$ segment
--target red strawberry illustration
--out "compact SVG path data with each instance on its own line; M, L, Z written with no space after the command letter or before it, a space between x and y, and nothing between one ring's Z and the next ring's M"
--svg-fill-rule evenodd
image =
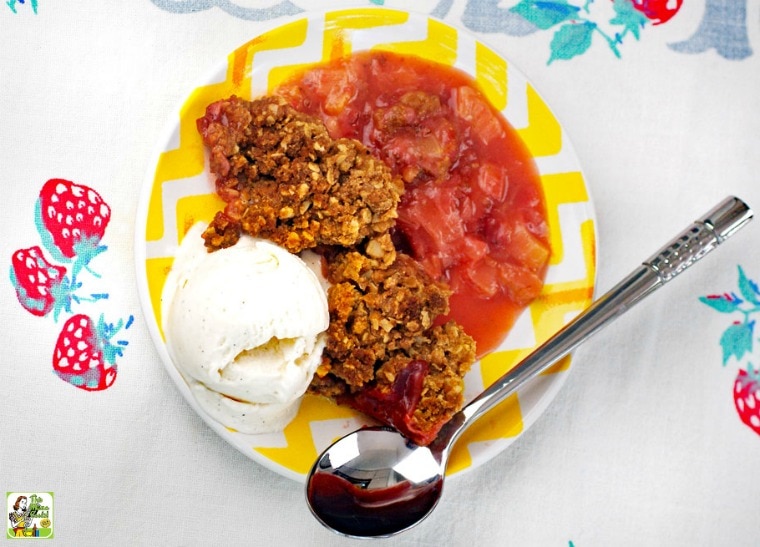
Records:
M76 294L77 289L81 288L81 283L74 282L66 275L67 271L65 267L50 263L39 246L34 246L29 248L16 250L12 256L10 274L10 279L15 289L18 300L25 309L34 315L44 317L52 311L56 321L61 311L71 312L72 302L77 303L84 301L93 302L102 299L108 298L108 294L104 293L91 294L86 297L81 297Z
M748 426L760 435L760 370L753 370L749 365L747 370L740 370L735 381L734 388L734 400L737 411L742 422Z
M661 24L666 22L670 19L677 13L681 6L683 0L632 0L633 6L647 17L655 25Z
M56 315L61 308L69 310L71 297L70 293L71 289L65 267L51 264L46 259L40 247L34 246L29 248L17 250L13 255L10 276L11 281L14 286L18 300L25 309L36 316L46 316L51 310L56 309Z
M110 207L94 189L62 179L50 179L45 183L40 192L37 208L38 225L42 228L40 232L46 245L52 253L61 255L60 260L75 258L84 265L105 249L100 243L111 216Z
M111 342L112 337L123 327L128 329L134 319L130 317L126 325L120 320L116 325L105 323L102 314L97 323L84 314L77 314L69 318L63 326L56 343L53 355L53 371L62 379L74 386L87 391L98 391L106 389L114 383L117 372L116 358L123 355L123 349L128 343L124 341Z

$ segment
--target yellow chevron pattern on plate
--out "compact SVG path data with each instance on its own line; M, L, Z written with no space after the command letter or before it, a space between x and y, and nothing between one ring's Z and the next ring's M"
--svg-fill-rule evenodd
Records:
M223 204L215 194L205 163L206 157L195 123L210 102L234 94L247 98L267 93L295 73L312 64L372 48L414 55L462 69L472 75L489 100L517 130L537 162L546 198L552 255L544 290L540 297L523 313L500 348L477 363L466 379L466 397L473 397L591 302L596 270L594 212L575 154L559 122L524 76L497 52L465 31L424 15L379 7L342 10L303 16L257 37L237 48L204 84L192 91L170 124L165 138L160 141L154 167L146 178L137 222L136 251L140 296L154 341L168 372L187 401L222 438L259 463L294 480L302 480L320 451L335 439L369 422L366 417L318 397L306 396L296 417L281 434L245 435L223 427L206 416L195 403L188 388L171 361L164 346L160 296L177 249L188 228L198 221L208 222ZM560 388L570 364L569 357L552 368L533 384L494 409L466 434L453 453L448 474L454 474L477 467L506 448L519 435L545 410Z

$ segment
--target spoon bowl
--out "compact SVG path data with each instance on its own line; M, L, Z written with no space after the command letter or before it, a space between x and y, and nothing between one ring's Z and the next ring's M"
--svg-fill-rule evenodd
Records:
M417 446L390 427L376 427L360 429L338 440L323 452L307 477L306 498L312 513L323 525L342 535L359 538L391 536L411 528L430 514L440 500L449 453L459 436L477 419L637 303L703 257L751 220L753 213L745 203L736 197L728 197L680 234L509 371L453 416L428 446Z
M308 484L307 499L315 517L327 527L351 537L385 537L412 527L426 517L436 506L440 496L445 470L445 460L431 448L416 446L390 427L370 427L359 430L337 441L318 459L312 470Z

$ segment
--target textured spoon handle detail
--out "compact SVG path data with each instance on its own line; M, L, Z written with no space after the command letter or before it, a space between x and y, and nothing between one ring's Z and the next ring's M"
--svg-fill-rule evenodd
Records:
M664 247L644 263L656 273L662 282L667 282L707 254L752 218L752 212L746 204L737 198L733 197L725 200Z

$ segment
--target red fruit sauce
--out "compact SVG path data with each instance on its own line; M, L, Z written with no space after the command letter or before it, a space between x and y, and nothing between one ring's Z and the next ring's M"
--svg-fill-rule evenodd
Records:
M396 525L401 518L410 523L422 518L429 513L439 499L442 486L440 481L432 483L422 490L414 490L417 495L411 496L411 484L406 480L390 487L378 489L365 489L361 484L356 485L339 476L322 473L316 473L310 482L308 495L312 502L324 510L321 517L326 524L349 534L361 536L379 536L388 535L398 531Z
M349 396L345 400L349 405L379 420L384 423L391 424L408 438L414 439L417 444L426 445L432 442L443 424L438 424L429 430L424 431L415 426L413 415L421 397L424 380L429 371L429 364L422 360L416 360L400 371L392 385L392 389L386 392L377 388L365 389Z
M411 56L382 52L364 52L309 69L277 90L297 109L322 118L333 138L348 137L358 139L405 181L406 191L399 206L399 216L394 236L399 249L412 255L433 278L446 282L453 291L450 314L439 321L454 319L476 340L479 356L499 346L520 311L540 293L550 253L544 200L535 163L517 133L491 105L470 76L456 69Z

